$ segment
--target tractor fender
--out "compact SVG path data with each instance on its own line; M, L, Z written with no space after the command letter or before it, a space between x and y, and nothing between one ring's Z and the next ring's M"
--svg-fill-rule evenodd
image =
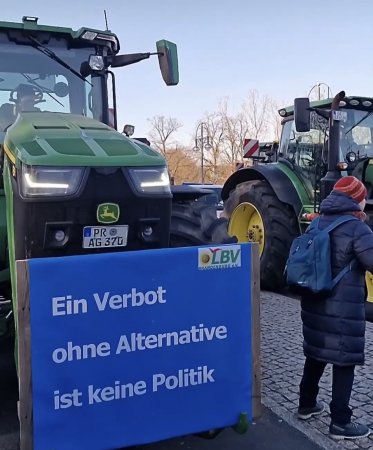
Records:
M231 190L235 188L239 184L243 182L257 180L265 180L272 188L280 201L292 206L297 216L301 213L302 207L302 202L292 182L278 166L278 164L270 164L266 165L258 165L254 167L240 169L232 174L226 181L223 187L221 196L223 201L227 199Z

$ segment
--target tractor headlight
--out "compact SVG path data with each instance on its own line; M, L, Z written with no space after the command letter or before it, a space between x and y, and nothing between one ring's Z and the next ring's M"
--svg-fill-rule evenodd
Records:
M157 168L139 168L129 169L129 173L132 180L136 188L140 193L147 194L155 194L170 193L170 182L168 173L167 168L163 167Z
M78 191L83 175L83 168L64 168L36 166L30 166L22 165L21 170L21 192L24 197L55 196L69 196L74 194Z

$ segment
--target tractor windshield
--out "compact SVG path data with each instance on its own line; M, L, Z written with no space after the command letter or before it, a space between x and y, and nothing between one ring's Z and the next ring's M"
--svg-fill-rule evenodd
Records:
M319 181L326 172L328 160L328 143L329 135L328 122L313 111L311 113L311 129L307 132L299 132L296 130L295 123L292 116L285 120L282 132L281 141L279 151L279 156L286 159L292 163L293 169L297 172L308 192L311 199L314 198L315 188L317 191ZM339 160L347 162L346 154L353 152L356 160L366 158L373 158L373 146L372 142L373 130L373 115L367 111L344 108L340 108L347 113L347 120L340 123L340 155Z
M294 120L288 120L284 125L281 142L280 151L283 157L290 160L298 166L306 170L312 170L313 164L322 162L327 163L328 141L328 125L326 120L312 112L311 115L311 130L308 132L296 132ZM343 109L347 114L347 121L341 122L340 151L340 160L344 161L347 153L354 152L357 158L373 157L373 115L361 110Z
M347 110L348 113L346 122L341 122L341 150L344 158L348 152L354 152L359 160L361 158L373 157L373 145L372 141L373 129L373 117L372 113L367 113L367 111L355 110Z
M46 54L41 52L31 45L12 42L1 42L4 36L0 36L0 58L1 62L0 73L0 137L15 120L19 112L30 111L72 113L89 117L102 121L103 117L103 105L104 79L100 76L89 76L84 80ZM96 53L96 48L68 48L62 39L51 38L48 46L53 52L76 72L80 72L81 64L89 60L89 56Z

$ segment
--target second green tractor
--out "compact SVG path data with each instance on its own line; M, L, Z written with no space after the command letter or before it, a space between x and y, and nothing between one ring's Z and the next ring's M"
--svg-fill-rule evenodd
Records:
M260 247L261 285L263 289L280 290L285 286L284 270L292 240L298 235L304 232L310 222L308 213L318 212L321 201L330 193L335 182L342 176L353 175L362 180L368 191L366 210L369 225L373 227L373 98L357 96L345 96L345 92L341 92L334 98L311 103L307 98L296 99L294 105L280 110L279 113L282 118L282 132L280 142L268 151L252 165L234 172L228 179L223 187L222 196L224 203L224 216L229 219L229 234L236 236L240 242L258 242ZM367 273L368 295L368 310L371 316L373 296L371 288L372 275Z

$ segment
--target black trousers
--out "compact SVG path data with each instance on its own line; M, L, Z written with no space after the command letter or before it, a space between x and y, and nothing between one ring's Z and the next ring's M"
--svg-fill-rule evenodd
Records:
M350 422L352 411L349 407L349 403L354 379L354 372L355 366L341 366L333 365L332 394L332 398L330 406L331 419L333 423L344 425ZM311 358L307 357L305 362L303 376L300 385L300 392L299 407L312 407L316 405L316 401L319 390L319 381L323 373L327 363L318 361Z

